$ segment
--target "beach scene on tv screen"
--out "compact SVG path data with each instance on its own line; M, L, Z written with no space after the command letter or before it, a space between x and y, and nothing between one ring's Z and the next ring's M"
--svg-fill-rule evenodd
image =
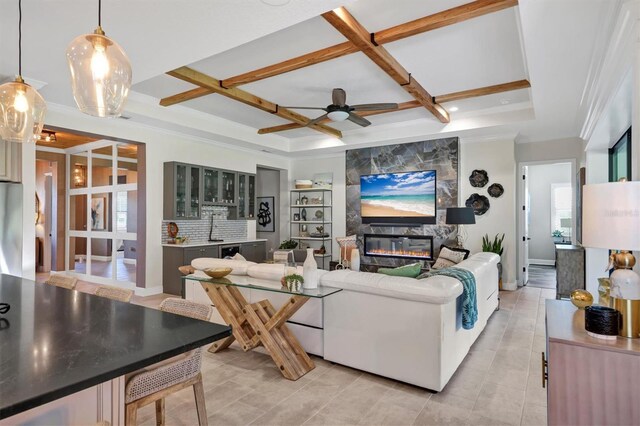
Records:
M428 171L367 175L361 176L361 217L426 217L435 216L436 202L436 171Z

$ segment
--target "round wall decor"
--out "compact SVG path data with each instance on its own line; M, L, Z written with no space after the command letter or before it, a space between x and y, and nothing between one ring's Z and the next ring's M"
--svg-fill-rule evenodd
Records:
M467 199L465 203L466 207L470 207L473 208L475 215L483 215L490 209L490 204L489 200L486 196L478 194L479 193L474 193Z
M488 173L484 170L479 170L477 169L473 171L469 177L469 180L470 184L474 187L481 188L485 186L488 182L489 178L488 177Z
M487 190L489 195L494 198L498 198L504 194L504 189L502 185L498 183L493 183L495 184L490 185Z

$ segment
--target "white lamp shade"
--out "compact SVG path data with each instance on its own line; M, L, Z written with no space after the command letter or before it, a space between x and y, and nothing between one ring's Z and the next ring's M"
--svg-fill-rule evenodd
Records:
M337 110L339 111L332 111L327 114L328 118L333 121L335 122L339 122L344 121L349 117L349 113L345 111L341 111Z
M118 117L122 114L132 81L132 72L130 62L124 50L114 41L103 35L95 33L78 36L70 43L66 53L71 75L73 95L78 107L82 112L99 117Z
M0 140L21 143L35 142L35 137L41 133L44 123L44 118L46 111L46 103L40 94L30 86L22 82L18 80L0 85Z
M640 250L640 181L584 185L583 190L583 232L582 245L586 247L629 251Z

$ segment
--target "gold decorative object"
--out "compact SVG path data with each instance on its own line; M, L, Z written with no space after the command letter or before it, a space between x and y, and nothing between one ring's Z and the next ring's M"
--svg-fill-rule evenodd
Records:
M594 299L590 292L580 289L576 289L571 292L570 297L571 301L574 305L580 309L583 309L593 304Z
M611 307L617 310L621 313L622 320L621 321L621 326L619 330L619 336L627 338L640 338L640 300L634 300L611 297Z
M602 306L610 306L610 287L611 283L609 278L598 278L599 286L598 288L599 298L598 304Z
M224 277L232 272L232 268L226 267L224 268L208 268L203 270L203 272L207 275L212 278L220 278Z

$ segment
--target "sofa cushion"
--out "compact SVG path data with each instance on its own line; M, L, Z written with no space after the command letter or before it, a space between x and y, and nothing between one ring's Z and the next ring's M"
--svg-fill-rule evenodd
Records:
M251 265L255 265L255 262L246 261L229 259L205 258L197 258L191 261L191 266L197 270L202 270L210 268L223 268L227 267L232 268L231 275L247 275L247 270Z
M382 274L344 270L336 270L324 274L320 279L321 285L359 292L436 304L445 304L456 299L463 291L462 284L456 279L443 276L438 276L419 281L414 278L391 276Z
M250 266L247 271L247 275L253 278L268 280L278 281L284 276L285 268L286 264L272 264L263 263L259 264L255 264ZM296 273L302 275L302 267L298 266L296 269ZM293 267L286 266L288 270Z
M378 268L377 272L383 274L391 276L400 276L404 277L415 278L420 275L421 269L421 263L414 263L412 264L406 265L394 268Z
M449 247L445 245L441 245L440 252L438 258L432 268L435 269L441 269L447 267L453 266L468 258L470 251L462 248L455 248Z

